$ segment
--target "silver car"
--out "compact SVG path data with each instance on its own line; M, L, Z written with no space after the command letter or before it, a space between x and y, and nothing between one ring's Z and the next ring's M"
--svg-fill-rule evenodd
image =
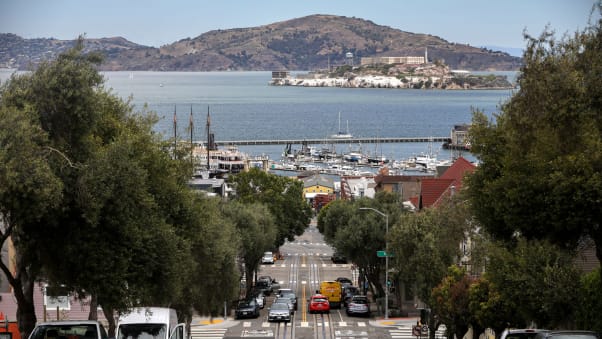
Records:
M268 315L268 322L280 322L282 321L287 322L291 322L291 313L289 307L286 303L275 303L269 308Z
M366 296L358 295L354 295L348 303L346 311L347 315L357 315L370 316L370 311L369 302Z

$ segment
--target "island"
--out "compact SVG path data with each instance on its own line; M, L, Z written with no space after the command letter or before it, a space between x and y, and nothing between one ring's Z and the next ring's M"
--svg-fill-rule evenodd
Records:
M322 70L292 75L287 71L273 71L270 85L281 86L326 87L361 88L428 89L465 90L476 89L511 89L516 87L503 75L488 74L484 75L477 75L465 70L452 70L440 60L432 63L424 63L400 62L372 62L374 58L366 58L370 59L359 66L347 65L338 66L328 70Z

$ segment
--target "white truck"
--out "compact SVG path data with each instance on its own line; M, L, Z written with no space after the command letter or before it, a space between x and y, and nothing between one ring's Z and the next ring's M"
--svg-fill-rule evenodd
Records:
M123 314L118 318L116 335L116 339L187 339L186 331L186 327L184 323L178 323L176 311L174 309L155 307L142 307L135 308Z

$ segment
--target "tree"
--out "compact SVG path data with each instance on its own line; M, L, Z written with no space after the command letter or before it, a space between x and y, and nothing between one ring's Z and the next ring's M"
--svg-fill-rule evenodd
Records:
M372 287L376 288L375 295L384 296L385 286L385 280L381 279L385 264L384 260L376 255L377 251L383 250L386 246L385 218L369 211L359 209L363 207L368 207L376 209L388 215L389 227L396 223L401 212L401 205L398 195L386 192L379 192L374 199L364 198L354 202L342 201L334 201L326 205L320 212L318 216L318 228L325 237L325 241L335 248L358 266L362 276L366 278Z
M472 316L469 310L469 291L472 281L465 271L455 266L451 266L448 271L448 275L444 277L442 281L439 285L432 289L432 312L438 316L440 322L446 325L448 336L457 338L464 337L470 326ZM474 329L477 335L481 332L478 329Z
M422 301L428 305L433 302L431 298L432 289L439 285L448 272L449 267L460 263L463 253L460 253L460 244L469 237L473 240L478 237L474 232L477 228L470 214L469 205L467 205L461 192L445 200L436 208L429 208L417 213L410 213L402 214L400 219L393 227L390 232L390 250L394 253L393 262L398 279ZM435 319L436 312L430 312L431 320L429 325L433 334L440 324Z
M277 228L272 215L265 205L257 203L244 204L233 202L225 206L225 216L233 221L240 239L239 256L243 260L245 269L246 276L247 292L251 290L254 282L254 274L259 266L262 254L271 249L275 241L277 233Z
M573 264L572 255L545 241L528 241L524 239L519 239L515 247L510 249L499 244L492 244L489 250L489 262L484 278L488 280L491 293L499 294L502 305L499 309L491 310L496 313L496 321L503 320L507 322L507 326L520 328L534 322L541 328L570 328L575 316L576 307L578 307L579 275ZM495 322L482 325L490 327L499 325ZM475 309L475 314L482 312Z
M36 321L33 305L33 286L35 281L42 279L54 284L62 284L82 297L91 296L93 301L100 304L108 315L140 303L166 304L173 298L180 298L188 265L192 265L188 243L181 235L180 229L190 225L179 223L175 216L186 214L184 200L190 197L186 184L186 164L172 159L161 150L158 137L152 131L153 117L144 118L131 114L131 106L104 89L102 76L95 69L100 60L96 55L82 55L83 39L79 39L77 46L54 61L43 63L33 72L13 77L1 88L0 113L4 119L0 124L0 156L6 165L0 171L0 210L3 219L2 240L11 238L16 248L14 274L4 264L0 266L13 287L18 304L18 318L21 335L25 338L33 328Z
M587 328L597 332L602 331L602 318L599 316L602 311L602 280L600 277L600 268L581 277L581 286L579 296L579 306L576 310L576 328Z
M246 172L240 173L232 177L232 182L235 187L236 192L236 196L235 200L245 203L252 203L257 202L264 203L274 217L275 222L278 228L278 232L273 246L276 248L280 247L287 239L292 241L296 235L301 235L309 224L311 213L310 207L303 197L303 185L300 181L285 177L267 173L257 168L253 168Z
M602 115L599 114L602 108L602 19L582 31L558 41L547 30L539 38L525 37L528 41L518 82L519 90L503 105L495 121L489 121L482 112L476 111L473 116L473 126L470 131L472 150L482 163L468 180L468 192L476 216L486 230L497 239L511 241L519 234L529 239L546 238L565 248L575 248L582 238L589 237L595 241L597 258L602 261L602 207ZM602 12L600 2L597 9Z

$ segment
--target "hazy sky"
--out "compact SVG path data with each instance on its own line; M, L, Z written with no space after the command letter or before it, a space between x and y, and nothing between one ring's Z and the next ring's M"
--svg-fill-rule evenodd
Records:
M491 46L523 48L525 44L522 33L525 28L529 34L537 36L548 25L557 32L557 38L567 31L571 33L586 27L595 0L388 0L292 0L168 0L0 0L0 33L14 33L25 38L41 38L73 39L84 32L88 38L95 38L120 36L139 44L158 47L188 37L192 38L211 30L259 26L313 14L329 14L366 19L378 24L414 33L425 33L435 35L451 42L467 43L473 46Z

